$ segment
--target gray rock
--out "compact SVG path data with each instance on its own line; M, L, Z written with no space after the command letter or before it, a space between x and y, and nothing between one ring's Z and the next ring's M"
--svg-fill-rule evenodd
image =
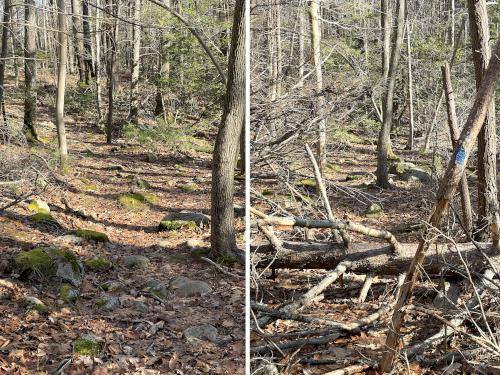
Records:
M422 169L418 168L415 167L404 173L401 177L404 181L414 181L423 183L427 183L431 181L431 177L429 173L426 171Z
M370 217L379 216L383 213L383 211L382 207L378 204L376 203L372 203L367 209L365 213L365 215Z
M115 171L124 171L125 169L125 167L121 165L117 164L118 165L110 165L108 168L108 170Z
M78 244L84 241L83 240L82 238L72 234L67 234L69 235L65 235L57 237L55 240L63 243L74 244Z
M124 286L119 282L113 280L109 280L99 285L99 287L103 289L104 291L113 292L122 291L124 288Z
M28 208L36 213L39 212L43 212L48 213L50 212L50 208L48 204L44 201L39 199L34 199L29 203Z
M217 342L218 331L215 327L209 324L204 324L200 325L194 326L188 328L183 331L183 336L189 341L193 339L205 340L210 341L214 343Z
M181 276L171 281L170 287L177 296L182 297L188 297L203 296L208 294L212 292L212 288L205 282L197 280L192 280L185 277Z
M148 152L146 156L146 161L150 162L151 163L157 162L159 159L158 155L155 154L151 152Z
M68 281L71 285L78 286L81 284L83 271L83 268L80 264L80 269L76 270L73 263L69 262L59 261L56 273L56 276L64 280Z
M415 164L408 162L401 161L399 162L394 162L389 165L389 173L399 175L401 175L406 172L416 167Z
M204 247L202 242L198 240L194 239L190 239L188 240L187 240L185 244L186 244L187 248L191 250L196 250Z
M168 248L172 246L171 242L168 240L162 240L158 242L156 246L160 247L161 248Z
M166 299L168 291L166 287L163 282L160 281L155 279L149 279L143 286L144 289L149 292L162 299Z
M119 298L112 296L106 296L99 298L96 302L96 304L101 310L106 311L111 311L115 310L120 307L120 302Z
M123 263L126 267L131 268L145 268L149 265L150 261L147 257L140 255L131 255L123 257Z
M132 304L132 308L137 311L142 313L146 313L149 311L149 307L144 302L140 301L134 301Z
M209 215L206 215L202 213L185 211L178 212L173 212L166 215L161 221L192 221L196 223L196 225L201 226L208 225L211 219Z

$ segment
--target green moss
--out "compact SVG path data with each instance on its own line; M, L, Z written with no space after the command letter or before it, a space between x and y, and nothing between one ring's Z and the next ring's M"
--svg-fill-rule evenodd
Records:
M270 196L274 195L274 192L271 190L266 190L268 189L262 191L262 193L263 196Z
M161 221L159 226L159 230L163 230L170 231L182 229L182 228L186 228L193 229L197 227L196 223L194 221L176 220L173 220L169 221Z
M118 199L121 204L126 208L132 210L139 210L147 208L147 204L152 204L157 202L157 197L151 194L130 193L126 193L128 194L121 195Z
M73 342L73 351L78 354L82 355L93 356L97 356L101 352L102 348L102 344L98 342L98 341L94 339L84 338L80 338Z
M96 184L92 184L88 183L90 184L84 184L83 187L85 190L93 191L97 191L97 186Z
M112 266L112 262L105 258L101 257L94 257L94 258L84 261L85 266L91 270L98 271L104 271L110 269Z
M14 259L15 265L22 270L36 270L47 276L54 276L57 270L54 261L58 258L63 258L69 261L74 272L80 274L80 269L77 258L72 252L55 248L43 248L39 247L32 250L18 253Z
M67 303L75 301L79 295L79 291L71 286L70 284L65 283L64 285L63 283L59 291L59 298Z
M193 192L197 190L198 188L197 184L193 183L188 183L184 184L177 184L176 187L185 192Z
M31 216L31 219L35 222L39 224L58 224L57 222L50 213L44 212L39 212Z
M300 180L296 183L298 186L309 187L316 187L316 181L313 179L304 179Z
M79 237L87 240L91 240L97 242L108 242L109 240L108 236L104 233L88 229L79 229L74 233Z
M346 181L355 181L360 180L366 177L365 175L357 174L351 174L346 177Z
M198 258L201 257L205 257L210 254L210 250L207 248L198 248L200 249L196 249L191 252L192 255Z
M32 200L29 204L27 208L36 213L48 213L51 211L50 210L45 202L38 200Z
M176 173L175 171L175 176L180 177L189 177L189 173L182 171L177 171Z
M48 313L49 309L46 305L42 304L36 304L29 306L28 310L31 311L36 311L42 313Z
M132 175L128 175L130 176L127 176L127 181L128 179L130 183L142 189L147 189L151 188L151 184L147 181Z

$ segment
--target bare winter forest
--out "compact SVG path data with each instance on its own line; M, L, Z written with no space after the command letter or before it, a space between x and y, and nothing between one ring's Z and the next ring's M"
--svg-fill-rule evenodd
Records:
M368 373L421 374L498 374L500 370L499 269L500 265L497 166L496 85L500 66L499 7L496 1L476 0L453 0L431 1L409 0L352 1L334 0L286 1L252 0L250 6L250 47L251 243L250 266L251 300L251 374L347 374Z
M3 0L0 4L0 80L0 374L243 374L245 366L244 245L244 158L245 10L244 1L124 0Z

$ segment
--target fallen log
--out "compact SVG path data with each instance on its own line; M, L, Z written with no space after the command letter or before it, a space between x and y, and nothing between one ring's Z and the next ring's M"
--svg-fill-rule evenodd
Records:
M254 266L258 268L268 267L272 269L286 268L297 269L334 269L341 261L351 261L349 271L356 273L370 273L374 275L398 275L404 270L408 268L419 245L415 243L400 244L399 255L394 255L392 248L383 244L371 243L351 244L349 251L340 245L327 243L313 242L300 242L282 241L280 251L276 252L274 246L268 243L251 244L251 260ZM439 274L443 267L454 268L463 268L463 264L457 251L458 249L470 268L478 272L485 267L491 266L472 243L464 243L453 246L446 244L434 244L422 267L429 274ZM490 256L490 260L496 267L500 267L500 256L490 244L481 244L484 248L484 252Z

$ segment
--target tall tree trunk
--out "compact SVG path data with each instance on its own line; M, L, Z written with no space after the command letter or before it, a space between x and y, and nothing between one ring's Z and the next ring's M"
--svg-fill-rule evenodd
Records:
M390 132L392 123L393 111L393 102L394 90L402 45L404 29L405 5L405 0L397 0L397 6L398 12L396 20L396 30L393 36L392 41L391 59L388 73L388 77L384 103L385 107L383 111L383 123L379 134L377 151L378 155L377 162L377 186L384 188L389 187L388 168L388 154L390 142Z
M159 39L158 73L156 99L155 116L163 116L164 121L167 122L167 109L165 104L164 91L164 81L168 80L170 75L170 70L169 51L170 43L166 34L162 34Z
M5 104L4 79L5 81L5 67L8 51L8 41L10 25L10 16L11 0L4 0L4 10L2 24L2 41L0 57L0 104L3 118L5 123L7 121L6 117Z
M67 49L67 42L68 38L67 33L67 28L66 5L65 0L57 0L58 10L58 78L57 85L56 108L56 126L58 139L61 168L64 172L66 165L68 152L67 147L64 118L64 101L65 97L66 75Z
M409 150L412 150L414 146L414 117L413 94L413 80L412 69L411 46L411 32L408 14L406 26L407 34L407 67L408 91L409 113L409 127L408 140L406 148Z
M316 77L316 92L317 96L316 107L316 113L319 118L318 125L317 159L318 164L321 174L323 174L326 163L326 126L325 111L326 101L323 95L323 82L321 60L321 50L320 46L321 40L321 30L319 22L319 0L311 0L309 14L310 14L311 32L311 43L313 54L313 59Z
M280 2L276 2L276 61L275 59L276 65L276 97L280 97L282 89L282 55L281 26L281 7Z
M303 6L301 1L300 6L298 10L299 24L299 80L298 87L301 88L303 87L304 66L305 64L305 47L304 43L305 29L305 22L304 11Z
M90 77L95 77L95 73L93 68L92 57L92 46L90 33L89 10L89 5L88 0L83 0L82 5L83 23L82 21L83 29L83 36L84 54L85 76L85 83L89 84Z
M139 90L138 83L139 85L140 62L141 29L140 25L141 5L141 0L134 0L134 6L133 11L134 13L133 18L136 23L133 27L133 55L131 71L130 101L130 109L129 118L132 123L137 124L138 122L138 100Z
M236 155L238 150L238 144L243 125L245 93L245 0L236 0L231 40L225 103L221 122L215 143L212 172L211 215L212 219L211 228L211 239L212 255L233 258L236 245L234 222L234 208L233 204L234 194L234 176Z
M38 138L35 128L36 118L36 104L37 100L36 93L36 37L36 9L35 0L25 0L25 38L24 55L25 59L24 68L25 75L24 104L24 131L29 141L36 141Z
M493 223L490 227L492 238L498 238L498 225L497 214L498 206L496 180L496 135L495 112L495 102L493 97L489 103L488 112L485 121L478 138L478 156L477 160L478 178L478 224L479 228L487 227L489 223ZM468 7L472 54L475 69L476 87L479 88L490 58L491 52L489 43L490 35L486 4L486 0L467 0ZM487 240L487 231L483 230L484 234L480 240Z
M96 94L97 116L97 125L99 126L101 122L102 118L102 98L101 75L101 27L100 18L101 14L100 7L100 0L96 0L96 7L94 28L95 46L95 74Z
M74 38L74 51L76 56L78 72L79 72L79 82L85 82L85 78L86 74L85 70L84 53L83 34L81 5L80 4L80 0L71 0L72 12L72 18Z
M115 66L117 50L117 30L118 24L116 17L118 14L118 0L108 0L108 14L112 15L112 17L109 21L108 44L109 51L108 56L108 107L106 133L106 142L110 145L112 141L113 125L114 97L113 93L115 86Z

